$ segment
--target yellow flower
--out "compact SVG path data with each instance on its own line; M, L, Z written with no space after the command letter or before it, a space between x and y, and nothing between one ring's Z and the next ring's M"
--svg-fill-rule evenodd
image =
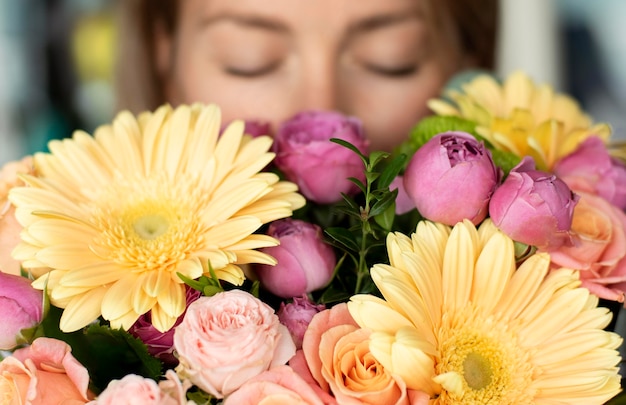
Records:
M422 221L411 238L400 234L389 234L387 244L391 265L375 264L370 273L386 300L367 295L355 295L348 304L351 315L360 326L372 330L370 348L372 353L386 369L404 379L408 388L422 390L429 394L435 404L601 404L619 392L620 382L617 367L620 357L616 349L622 341L618 335L602 330L610 321L611 315L606 309L597 307L598 299L582 288L576 271L561 268L548 274L550 260L546 253L533 255L516 270L513 243L488 220L477 230L468 220L452 228Z
M515 72L501 85L490 75L481 75L463 86L463 92L450 91L449 96L456 106L439 99L430 100L428 105L437 115L456 115L477 123L476 131L490 142L495 148L513 153L519 156L531 155L535 160L539 169L550 170L557 160L570 153L589 136L594 135L601 137L604 141L608 141L611 131L607 124L592 125L591 119L582 111L576 101L567 95L557 93L548 85L536 86L534 82L522 72Z
M64 309L59 327L65 331L76 331L101 315L115 327L129 328L141 314L151 310L153 325L162 332L169 329L185 309L185 288L177 273L193 279L209 273L209 262L219 278L238 285L245 279L240 265L248 263L276 263L273 258L254 249L276 245L277 241L265 235L252 234L263 224L287 216L305 203L294 184L280 181L273 173L259 173L274 157L269 151L272 141L269 137L243 137L244 124L240 121L231 124L219 139L220 113L218 107L197 105L173 108L166 105L151 113L144 113L136 118L128 112L120 113L112 124L98 128L93 137L77 130L72 139L50 142L50 154L36 154L34 158L39 177L23 176L29 187L13 188L8 196L16 208L16 217L23 226L22 241L12 254L27 267L50 267L51 271L35 280L35 288L47 287L53 304Z

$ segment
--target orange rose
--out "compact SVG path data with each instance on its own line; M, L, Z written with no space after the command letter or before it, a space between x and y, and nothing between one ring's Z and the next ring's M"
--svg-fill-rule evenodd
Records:
M346 304L342 303L328 310L323 311L314 316L304 336L303 349L307 364L313 377L322 388L333 394L339 404L404 404L427 403L428 397L414 392L409 395L403 380L387 372L369 351L369 330L359 328L350 315Z
M5 358L0 364L0 392L3 396L3 404L16 404L35 405L56 404L73 405L84 404L88 402L91 394L88 390L89 376L87 370L70 354L71 348L64 342L49 338L38 338L28 347L15 351L12 356Z
M592 194L575 190L581 197L574 210L571 232L574 246L563 246L556 250L550 252L552 262L559 267L567 267L580 270L580 277L583 285L593 293L601 298L623 302L626 289L626 215L619 209L604 199Z
M6 163L0 170L0 271L16 275L20 275L20 263L11 257L11 252L17 245L20 240L20 232L23 228L17 221L14 214L15 210L13 206L8 200L8 193L13 187L24 186L23 182L17 177L18 173L34 174L32 157L28 156L19 161Z

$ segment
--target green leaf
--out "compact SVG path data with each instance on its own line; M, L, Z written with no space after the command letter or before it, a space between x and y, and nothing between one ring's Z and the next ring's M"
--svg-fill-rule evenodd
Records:
M385 231L389 232L392 230L393 222L395 218L395 209L396 205L394 200L382 213L374 216L375 222L382 227Z
M357 185L357 186L361 191L362 193L366 193L366 187L364 183L358 179L353 177L349 177L348 180Z
M377 188L388 188L392 182L398 175L403 168L407 159L407 155L401 154L402 155L395 156L389 164L385 168L382 172L378 180L377 184Z
M359 247L356 240L355 236L351 232L344 228L340 227L333 227L325 229L325 233L330 237L341 245L353 251L359 251Z
M207 285L203 288L202 292L204 296L210 297L220 292L222 292L225 290L220 286L211 285Z
M349 149L356 153L361 159L365 167L368 163L368 159L357 147L350 143L344 140L337 138L331 138L330 141L336 143Z
M415 150L417 150L432 138L438 134L450 131L460 131L469 133L477 138L476 127L476 123L456 116L440 116L434 115L422 119L411 131L410 135L411 143Z
M375 151L370 154L369 159L369 165L368 169L373 169L381 160L385 159L389 156L388 152L379 151Z
M521 161L520 157L512 153L496 149L491 149L492 157L495 165L499 167L503 170L505 176Z
M201 276L198 280L194 280L187 277L183 274L179 272L177 272L178 277L187 285L192 288L199 291L203 291L204 287L206 286L208 282L208 278L204 276Z
M327 304L339 302L346 302L351 296L350 292L343 290L336 289L332 286L326 289L318 301L323 304Z
M344 193L341 193L344 202L351 208L357 211L359 211L360 207L359 206L354 199L354 198Z
M368 183L371 184L380 176L380 173L376 172L365 172L365 176Z
M388 207L394 203L398 193L397 189L390 192L385 193L383 197L375 203L373 205L369 213L370 217L374 217L384 212Z

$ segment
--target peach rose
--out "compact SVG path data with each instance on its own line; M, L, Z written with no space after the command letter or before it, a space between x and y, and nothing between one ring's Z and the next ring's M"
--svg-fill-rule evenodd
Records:
M236 391L226 398L223 405L317 405L323 405L327 403L321 400L312 387L305 381L289 366L280 366L264 372L253 378L244 384Z
M0 271L16 275L20 275L20 263L11 257L12 250L16 247L20 240L20 234L22 227L17 221L15 217L15 209L12 204L8 201L8 193L14 187L23 186L24 184L18 177L18 173L34 174L33 162L31 156L27 156L20 161L15 161L7 163L0 169Z
M158 383L151 379L132 374L124 376L121 380L114 380L110 382L105 390L100 394L96 400L89 403L91 405L132 405L136 404L149 405L183 405L187 404L185 393L189 385L183 386L173 370L168 370L166 374L166 379Z
M427 399L422 396L409 396L404 382L399 378L388 373L369 351L369 330L359 328L348 312L347 305L344 302L314 316L304 336L303 350L309 370L321 388L332 393L339 404L408 404Z
M41 337L35 340L32 345L14 352L12 356L5 358L0 364L0 392L3 396L3 404L17 404L34 405L57 404L72 405L88 403L91 394L88 390L89 377L88 372L71 354L71 347L64 342L54 339Z
M576 191L581 197L574 211L571 233L574 246L564 246L550 252L552 262L559 267L566 267L580 270L580 276L583 286L601 298L623 302L626 289L626 215L619 209L601 197L583 191Z
M280 323L272 308L250 294L240 290L232 290L209 297L202 297L190 304L182 323L176 328L174 336L174 346L180 362L176 370L182 378L186 378L199 387L217 398L221 398L233 392L251 378L271 368L285 364L295 354L295 345L286 327Z

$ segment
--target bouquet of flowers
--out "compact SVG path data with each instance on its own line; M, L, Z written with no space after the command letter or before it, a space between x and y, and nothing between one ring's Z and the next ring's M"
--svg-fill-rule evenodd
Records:
M135 117L126 111L91 135L78 131L69 139L50 142L48 151L5 166L0 174L0 303L0 348L6 355L0 363L0 391L3 404L501 404L602 404L621 393L619 334L611 331L612 312L598 303L624 302L626 278L626 168L609 145L610 126L593 124L573 99L536 84L522 73L514 73L502 83L483 73L429 104L436 114L418 122L405 143L392 153L371 152L358 120L332 112L303 112L280 125L272 140L264 123L236 121L222 127L218 106L165 106Z

